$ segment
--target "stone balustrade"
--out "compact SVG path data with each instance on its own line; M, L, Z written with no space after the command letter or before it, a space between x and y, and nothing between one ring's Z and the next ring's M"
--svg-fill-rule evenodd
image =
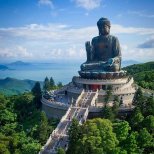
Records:
M131 87L131 86L134 82L133 78L132 78L129 80L128 81L126 84L122 85L119 87L118 87L117 91L120 90L124 90L130 87Z
M77 99L75 105L76 106L78 106L78 104L80 100L83 96L84 92L84 88L81 93Z
M44 104L54 108L67 109L68 109L70 105L69 104L65 104L60 102L50 101L46 99L43 97L42 96L41 102Z
M66 85L62 87L62 88L55 91L55 94L59 94L57 93L63 92L69 88L71 84L72 83L70 83Z
M129 89L125 89L123 90L119 89L117 90L113 90L112 93L114 95L123 95L133 93L135 93L136 89L135 91L135 88L131 87ZM106 91L104 90L100 90L99 93L99 95L106 95Z
M128 77L123 78L119 79L110 79L106 80L92 79L85 79L78 77L74 77L74 82L81 84L100 84L105 85L103 84L108 85L120 84L124 84L128 81Z
M73 93L71 92L79 94L82 92L83 88L80 88L72 86L73 87L69 87L67 90L67 92L70 92Z
M95 102L98 96L98 88L97 90L93 98L92 97L91 106L95 106L96 105Z

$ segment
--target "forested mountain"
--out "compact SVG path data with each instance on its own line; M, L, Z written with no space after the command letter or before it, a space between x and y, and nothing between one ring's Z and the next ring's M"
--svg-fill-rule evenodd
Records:
M37 154L42 146L44 145L49 135L57 124L58 122L57 120L53 119L48 120L44 112L42 112L40 108L39 109L36 100L40 102L41 101L36 99L35 94L29 93L25 93L18 95L9 97L4 95L0 94L0 154Z
M11 78L7 77L9 78L1 79L0 80L0 92L2 92L2 93L7 95L20 94L24 92L30 91L36 82L37 81L31 80L27 80L29 79L23 80L22 80ZM42 82L40 82L41 84L42 86Z
M128 74L133 76L136 83L140 86L144 88L154 90L154 62L148 62L146 63L140 64L136 64L125 67L123 69L127 71Z

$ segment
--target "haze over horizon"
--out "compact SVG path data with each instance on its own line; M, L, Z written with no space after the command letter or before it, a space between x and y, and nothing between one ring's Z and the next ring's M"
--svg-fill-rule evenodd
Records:
M27 61L40 61L65 60L86 60L86 54L84 45L86 41L91 41L92 37L97 36L98 34L96 23L100 17L107 17L111 22L111 35L114 35L118 37L121 45L123 60L134 60L142 62L152 61L154 57L154 1L150 0L148 2L145 0L124 0L126 1L118 0L115 1L111 0L67 0L63 1L57 0L27 0L23 1L19 0L0 0L0 56L1 62L14 61L18 60Z

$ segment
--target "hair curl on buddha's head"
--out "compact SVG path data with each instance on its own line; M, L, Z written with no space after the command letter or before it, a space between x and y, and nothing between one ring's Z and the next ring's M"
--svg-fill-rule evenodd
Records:
M107 25L107 26L111 27L110 21L106 18L103 18L103 17L99 19L97 23L98 29L102 28L103 25Z

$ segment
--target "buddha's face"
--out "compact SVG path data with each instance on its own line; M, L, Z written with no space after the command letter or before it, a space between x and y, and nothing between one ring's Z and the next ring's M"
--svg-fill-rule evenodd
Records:
M109 26L105 24L103 25L99 28L99 31L100 35L108 35L110 32L110 26Z

